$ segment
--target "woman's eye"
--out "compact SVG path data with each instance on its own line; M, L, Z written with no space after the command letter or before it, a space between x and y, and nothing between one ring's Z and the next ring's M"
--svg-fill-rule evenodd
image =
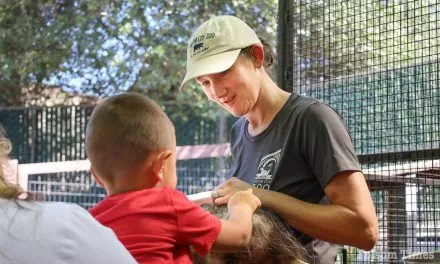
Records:
M221 77L222 77L226 75L229 71L231 69L228 69L226 70L217 74Z
M209 85L209 81L203 81L202 84L202 86L206 86L205 87Z

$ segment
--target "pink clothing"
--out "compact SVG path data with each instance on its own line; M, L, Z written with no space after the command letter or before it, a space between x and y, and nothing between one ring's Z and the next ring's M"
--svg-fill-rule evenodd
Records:
M201 255L207 254L220 233L221 223L217 217L205 211L198 205L188 200L183 193L169 187L141 190L108 197L89 210L92 215L102 224L112 229L120 240L139 263L192 263L190 245Z

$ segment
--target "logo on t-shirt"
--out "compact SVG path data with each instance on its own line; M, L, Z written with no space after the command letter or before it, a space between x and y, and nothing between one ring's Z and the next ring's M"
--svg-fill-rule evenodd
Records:
M261 159L258 166L256 176L255 176L253 185L256 187L264 189L269 190L275 172L281 155L281 149L278 150L263 157Z

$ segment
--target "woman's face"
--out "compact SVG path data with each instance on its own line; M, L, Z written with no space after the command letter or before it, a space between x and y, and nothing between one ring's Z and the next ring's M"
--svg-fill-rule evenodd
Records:
M196 78L197 83L201 85L206 96L211 100L216 102L228 111L235 116L243 116L249 113L253 109L258 98L260 87L260 68L256 67L252 59L240 54L234 64L227 70L223 72L202 76Z

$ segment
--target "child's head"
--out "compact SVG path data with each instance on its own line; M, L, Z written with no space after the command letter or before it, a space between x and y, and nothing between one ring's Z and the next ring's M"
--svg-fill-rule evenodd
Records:
M108 190L109 194L120 193L133 190L137 190L161 186L176 187L176 160L175 153L176 145L174 128L172 123L162 109L152 100L145 96L134 93L124 93L107 98L96 106L87 125L86 136L86 150L91 163L91 170L96 180Z

